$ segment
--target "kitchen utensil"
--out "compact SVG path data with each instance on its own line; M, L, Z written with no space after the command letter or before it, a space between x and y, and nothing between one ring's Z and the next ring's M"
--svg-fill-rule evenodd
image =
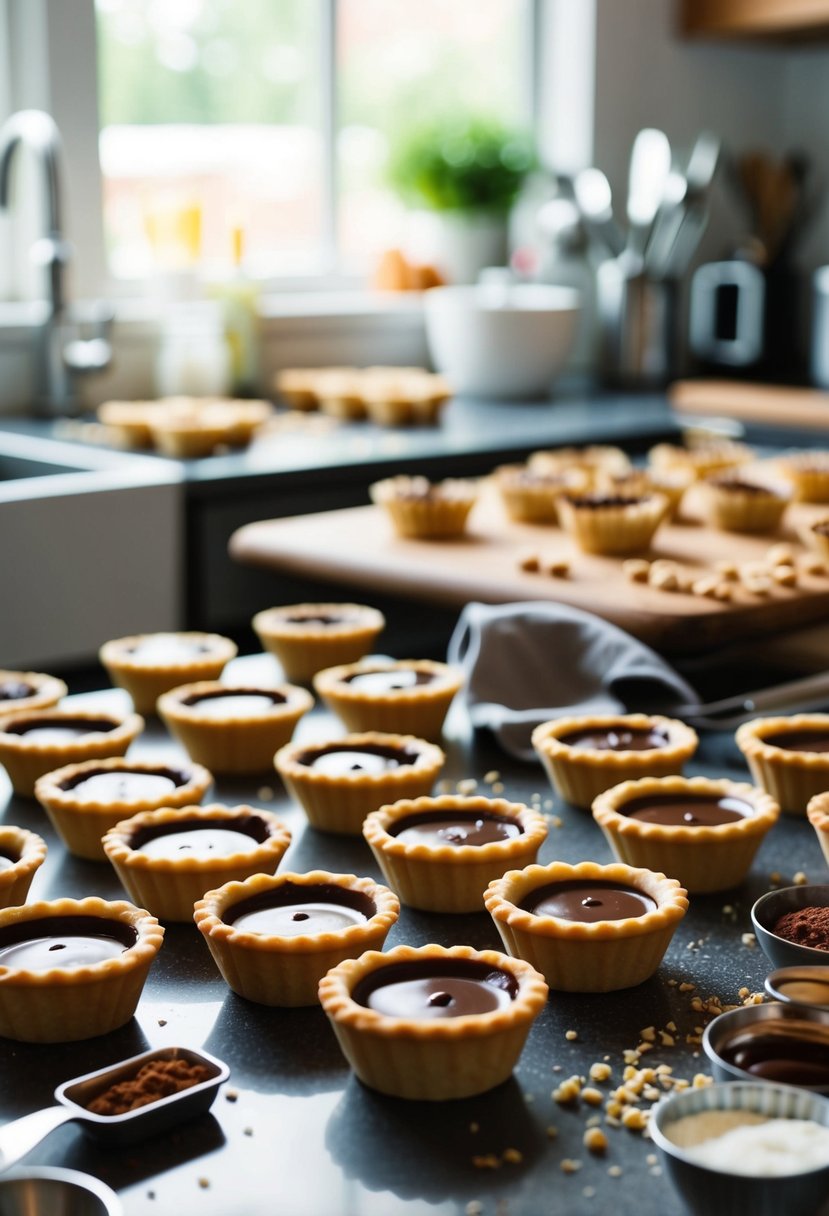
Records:
M710 1063L714 1079L719 1082L745 1082L760 1085L760 1079L727 1057L727 1044L737 1035L756 1027L755 1032L762 1031L764 1022L782 1022L807 1023L817 1028L818 1032L829 1035L829 1011L818 1007L771 1001L760 1005L740 1006L724 1012L707 1026L703 1035L703 1049ZM818 1083L813 1086L797 1085L802 1091L827 1094L827 1087Z
M829 1014L829 965L814 965L809 964L783 967L772 972L766 979L764 987L768 995L774 1000L800 1008L804 1006L821 1010Z
M710 192L721 158L722 144L717 136L709 132L702 132L698 137L691 152L685 172L686 191L680 218L671 244L667 247L663 263L653 271L667 277L681 277L686 272L707 225L709 213L708 201Z
M775 711L781 713L805 712L826 707L829 703L829 672L822 672L816 675L808 676L764 689L750 692L700 705L683 707L678 711L684 719L697 726L715 729L731 729L761 714Z
M95 1177L78 1171L58 1168L37 1168L16 1172L0 1179L0 1213L4 1216L122 1216L123 1208L116 1194L107 1186Z
M645 265L647 273L656 278L663 277L673 245L685 214L685 202L688 189L687 177L677 169L672 169L667 177L663 194L645 250Z
M824 266L814 272L812 283L812 313L810 355L810 373L812 382L823 388L829 388L829 266Z
M607 256L615 257L621 253L625 244L624 238L613 216L611 188L607 178L603 172L597 168L592 167L581 170L573 181L573 189L575 198L584 227L594 244Z
M0 1128L0 1171L10 1168L55 1129L66 1122L76 1122L83 1131L108 1144L130 1144L166 1131L209 1110L220 1085L229 1077L229 1068L221 1061L205 1053L181 1047L171 1047L148 1051L111 1066L66 1081L55 1090L57 1105L23 1116ZM211 1073L209 1079L191 1087L120 1115L106 1116L89 1111L88 1103L115 1083L135 1076L142 1065L149 1061L176 1059L207 1066Z
M600 362L603 380L607 384L628 387L659 387L672 376L675 365L676 309L676 286L672 281L652 278L642 272L642 260L625 250L619 258L609 259L599 265L596 275L600 339Z
M698 267L691 280L690 301L689 344L693 353L706 363L735 367L748 367L758 363L763 352L765 295L765 281L762 270L748 262L735 259L728 261L708 263Z
M826 906L829 902L829 884L792 886L770 891L757 900L751 910L751 920L758 941L765 955L775 967L816 966L827 963L827 952L782 938L773 932L774 927L782 916L809 906Z
M671 149L666 135L657 129L645 128L638 133L634 141L631 155L627 202L627 215L629 224L626 252L631 259L641 263L658 209L663 197L665 186L671 167Z

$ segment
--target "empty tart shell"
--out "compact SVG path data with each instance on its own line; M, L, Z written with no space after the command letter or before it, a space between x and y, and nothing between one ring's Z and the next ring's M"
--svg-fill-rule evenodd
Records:
M100 648L99 657L113 683L126 690L132 699L136 711L143 714L155 714L157 698L165 692L184 683L218 679L224 667L237 653L237 646L229 639L216 634L193 632L166 635L135 635L109 641ZM205 647L204 652L166 661L142 661L140 653L132 654L131 650L158 636L168 637Z
M0 860L4 859L12 864L0 869L0 909L24 904L36 872L43 863L47 853L47 846L40 836L30 831L13 826L0 826Z
M363 1084L387 1094L408 1099L441 1101L467 1097L487 1091L508 1079L517 1063L531 1025L545 1005L548 990L543 978L526 963L492 950L478 951L466 946L442 947L434 944L416 948L403 945L385 953L370 951L355 960L344 961L327 974L319 985L319 998L348 1062ZM354 1002L351 994L360 980L380 968L401 963L419 963L434 960L470 960L508 973L517 984L517 994L508 1007L482 1013L432 1020L388 1016Z
M124 901L107 902L95 896L81 900L67 899L39 902L0 911L0 932L31 921L70 917L87 917L112 921L134 932L136 941L117 956L94 964L38 970L0 966L0 1036L24 1042L53 1043L83 1040L107 1033L125 1024L133 1015L150 968L162 943L164 930L148 912Z
M532 743L557 794L566 801L576 806L588 808L599 794L621 782L645 776L661 776L681 774L683 766L694 754L699 743L695 730L678 720L657 715L629 714L625 715L588 715L561 718L540 724L532 732ZM564 740L575 732L612 730L614 727L635 730L657 730L666 736L666 744L644 750L619 750L572 746Z
M127 715L91 711L41 709L7 714L0 717L0 762L5 768L16 794L32 797L36 781L45 774L65 765L91 759L122 757L145 726L143 718L135 713ZM74 738L51 742L30 737L25 728L70 725L88 726L88 731Z
M103 849L129 896L142 903L161 919L167 921L191 922L196 902L209 890L232 881L241 881L254 874L273 874L291 843L291 832L273 813L243 805L231 808L216 804L162 809L140 813L118 823L103 838ZM255 848L207 858L196 856L157 857L143 852L139 843L144 836L167 835L195 822L202 828L228 829L233 824L240 825L240 834L258 841Z
M382 950L387 934L399 917L399 900L390 890L368 878L317 870L305 874L285 873L275 877L257 873L243 882L234 881L207 893L196 903L194 918L226 983L236 994L263 1005L293 1007L319 1004L318 988L320 980L332 968L347 958L355 958L369 950ZM237 905L250 900L264 903L270 895L291 888L301 898L303 889L327 886L365 897L375 909L366 921L339 929L293 936L237 928L223 917Z
M415 660L365 660L320 671L314 678L314 688L350 732L377 731L412 735L427 739L439 739L451 702L463 683L462 674L455 668L437 661L419 659ZM361 688L349 682L352 676L382 672L423 673L429 682L385 691Z
M7 713L47 708L57 705L60 700L67 695L68 689L64 681L44 673L23 672L0 669L0 718ZM15 695L8 695L11 689Z
M640 496L608 494L600 492L582 495L566 494L559 499L558 507L560 524L583 552L595 554L620 555L647 551L656 531L666 516L669 502L664 495L653 492Z
M270 688L223 684L213 680L178 687L160 697L157 704L159 714L193 761L207 765L216 773L261 773L271 769L276 751L290 740L299 721L313 706L313 697L305 689L286 684ZM230 706L222 712L219 700L219 714L199 712L200 700L221 696L266 696L270 694L282 698L257 712L241 714Z
M458 537L465 533L468 517L478 497L478 483L472 480L450 479L434 483L421 476L398 475L372 484L369 489L372 501L386 511L398 535L404 538L440 539Z
M784 513L791 498L791 489L781 484L776 486L735 476L722 475L705 479L700 486L700 508L707 522L716 529L741 533L765 533L775 531L780 525Z
M212 783L212 775L202 766L188 763L167 765L162 761L116 759L92 760L54 770L37 780L34 795L44 808L62 841L73 855L99 861L107 860L101 843L104 834L122 820L138 813L164 807L188 806L198 802L205 796ZM151 798L145 797L106 800L85 798L73 793L73 788L85 779L96 774L130 774L169 775L178 782L173 788Z
M742 882L762 841L779 817L780 809L776 801L763 791L746 783L701 777L687 778L669 776L626 781L601 794L593 803L592 813L617 859L626 864L667 874L675 878L692 894L726 890ZM750 805L753 812L735 821L712 826L668 825L641 821L624 813L624 805L636 799L652 795L684 795L735 798Z
M288 744L277 753L274 762L276 769L289 792L302 806L311 825L319 831L361 836L365 817L385 804L429 794L445 763L445 753L437 745L410 735L400 735L377 732L365 732L345 736L334 741L310 744ZM382 772L374 773L364 770L355 770L334 774L319 771L303 760L303 756L324 753L330 749L359 751L365 747L399 750L415 757L413 761Z
M377 638L385 627L385 619L382 613L370 606L346 603L303 603L263 610L253 617L252 626L264 648L277 658L288 680L309 684L316 673L328 667L355 662L371 651Z
M485 903L508 953L527 961L542 974L551 989L572 992L607 992L632 987L649 978L658 968L677 927L688 908L687 894L678 881L659 873L622 864L600 865L589 861L574 865L557 862L511 871L488 885ZM639 916L589 923L533 913L519 906L533 891L551 884L577 881L617 883L640 891L655 901L656 907Z
M811 798L807 807L807 814L809 821L817 834L820 845L828 865L829 863L829 793L824 792Z
M789 454L777 458L774 463L780 474L792 485L795 501L818 504L829 504L829 451L804 451Z
M805 714L754 719L741 725L736 732L735 739L749 767L753 780L778 802L784 813L803 816L811 798L829 789L829 714ZM827 740L827 752L803 751L781 746L774 741L803 731L825 733Z
M558 520L558 497L567 492L577 493L587 491L590 481L586 473L578 469L545 472L522 464L507 464L494 469L493 479L509 518L517 522L557 524Z
M387 882L406 906L433 912L462 913L483 911L483 895L489 883L510 869L523 867L534 862L547 834L546 822L541 814L523 804L477 796L442 795L400 801L371 813L366 819L363 833ZM522 832L514 837L478 845L435 845L423 842L405 842L392 833L400 821L413 816L432 816L436 819L451 818L454 812L465 816L486 814L517 822Z

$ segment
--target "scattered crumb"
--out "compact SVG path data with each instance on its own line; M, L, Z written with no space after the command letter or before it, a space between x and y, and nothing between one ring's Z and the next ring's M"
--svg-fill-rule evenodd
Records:
M253 1127L245 1127L243 1130L243 1134L250 1137L253 1136Z
M598 1127L591 1127L584 1133L583 1142L584 1146L592 1153L597 1155L601 1155L605 1153L608 1147L607 1135Z
M558 557L548 560L545 567L547 573L554 577L563 578L568 576L570 572L570 564L567 559Z
M794 885L807 885L808 881L807 875L802 871L797 871L792 880Z
M465 1210L466 1216L479 1216L483 1211L483 1206L480 1201L472 1200L467 1203Z
M553 1140L557 1138L558 1134L558 1128L554 1125L548 1125L546 1129L546 1134L548 1139Z
M515 1148L509 1147L504 1150L502 1156L502 1160L507 1163L512 1164L520 1164L523 1160L523 1153Z
M736 563L727 559L719 560L714 563L714 568L720 575L724 579L730 581L737 581L739 574Z
M505 788L503 782L497 781L492 784L491 789L492 794L502 794Z
M582 1193L584 1197L589 1199L595 1197L596 1193L596 1189L591 1186L587 1186L583 1188Z
M480 1129L479 1123L474 1121L469 1124L469 1131L473 1134L477 1134Z
M147 1199L152 1200L156 1199L156 1195L155 1191L151 1190L147 1192Z
M239 1094L237 1090L229 1088L225 1092L225 1097L228 1102L234 1103L238 1100Z
M162 1018L158 1019L157 1023L159 1027L163 1027L167 1025L167 1021L168 1020Z
M797 572L794 567L780 564L774 567L772 571L772 579L781 586L792 587L797 584Z
M750 932L746 932L741 935L741 943L748 948L754 948L756 945L756 935Z
M581 1092L581 1097L588 1105L597 1106L601 1105L604 1099L602 1092L594 1087L584 1087Z
M475 1168L493 1170L500 1168L501 1163L499 1158L494 1153L472 1157L472 1163Z
M578 1172L582 1167L582 1163L580 1160L567 1158L563 1158L560 1163L560 1170L566 1174L572 1174Z
M571 1042L578 1040L578 1031L570 1029L565 1032L565 1036L566 1040Z
M656 569L651 568L648 575L648 581L650 585L660 590L668 592L679 591L680 587L678 576L674 571L665 569Z
M478 781L474 778L468 778L460 780L456 784L457 793L464 795L469 794L473 794L478 787Z
M257 793L257 798L261 801L274 801L274 791L272 787L268 786L261 786Z
M780 566L791 566L795 559L794 551L790 545L781 543L773 545L768 549L765 559L768 564L775 567Z
M483 779L485 783L491 785L499 781L500 777L500 773L496 770L491 770L485 774Z
M580 1094L582 1086L580 1077L576 1076L572 1076L563 1082L553 1090L551 1095L554 1101L560 1104L568 1104L576 1101Z
M662 1174L662 1168L658 1165L654 1165L649 1170L649 1174L654 1177L660 1177Z
M651 1153L646 1156L646 1164L652 1166L658 1164L658 1158L655 1153Z
M607 1172L610 1177L617 1178L621 1177L623 1172L621 1166L614 1164L608 1168Z
M622 570L625 576L629 581L647 583L650 567L650 563L644 559L636 559L634 558L623 561L622 566Z
M198 1182L198 1186L202 1189L209 1189L210 1185L210 1180L205 1177L199 1177Z
M539 555L533 552L520 555L517 561L518 568L523 571L528 572L538 572L540 569L540 562Z
M602 1082L608 1080L611 1075L612 1071L609 1064L596 1062L590 1066L589 1075L591 1079L598 1082Z

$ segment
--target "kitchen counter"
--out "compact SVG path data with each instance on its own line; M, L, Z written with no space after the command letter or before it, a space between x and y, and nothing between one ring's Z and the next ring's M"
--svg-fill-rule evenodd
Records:
M487 1095L448 1104L407 1103L368 1091L351 1075L321 1009L281 1010L256 1006L228 992L196 928L170 925L134 1020L117 1032L79 1044L39 1046L0 1041L0 1120L12 1119L48 1104L58 1083L154 1046L181 1045L205 1049L230 1064L231 1077L209 1114L165 1137L128 1149L101 1148L70 1126L62 1127L28 1155L28 1165L63 1165L96 1174L120 1192L127 1216L148 1216L195 1210L202 1216L261 1216L277 1211L289 1216L464 1216L473 1200L484 1216L536 1216L553 1208L578 1216L614 1211L620 1216L679 1216L684 1209L655 1163L653 1145L638 1133L609 1127L607 1156L594 1158L581 1144L587 1120L598 1112L585 1104L562 1107L550 1095L560 1081L606 1059L614 1073L604 1092L621 1082L625 1051L638 1045L644 1027L667 1028L671 1039L642 1058L642 1065L668 1064L683 1079L708 1070L697 1045L685 1040L704 1019L690 1007L695 996L737 1003L742 988L758 992L771 968L758 948L744 942L752 902L774 881L786 885L799 870L816 882L826 881L826 866L808 821L784 817L767 837L745 884L731 892L694 898L657 975L636 989L604 995L553 995L533 1028L514 1077ZM479 792L487 792L486 774L498 771L506 797L521 802L541 798L543 809L557 815L539 860L610 860L605 840L587 814L554 800L540 766L510 761L486 736L470 737L464 712L455 706L446 725L447 778L477 778ZM324 835L310 829L275 777L218 781L215 794L218 801L263 806L282 817L295 835L282 869L326 869L380 877L363 841ZM50 845L48 860L35 879L32 898L97 894L110 899L124 896L112 869L66 855L36 802L10 797L5 783L0 788L0 820L40 832ZM499 949L498 937L487 914L454 917L404 911L387 944L462 943ZM746 769L730 734L705 735L693 772L746 780ZM181 754L156 723L137 743L133 754L169 758ZM300 724L299 738L318 741L344 733L327 714L316 710ZM235 673L247 680L277 673L269 655L236 660ZM125 705L125 695L113 690L73 699L78 706ZM517 1160L494 1169L475 1168L473 1157L518 1149ZM561 1171L565 1157L582 1162L575 1174Z

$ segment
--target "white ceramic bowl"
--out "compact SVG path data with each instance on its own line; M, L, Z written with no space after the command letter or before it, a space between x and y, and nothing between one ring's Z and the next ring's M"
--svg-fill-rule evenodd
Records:
M447 378L455 394L507 400L548 397L553 382L573 348L581 306L579 291L568 287L536 284L434 287L424 294L424 308L427 340L434 367Z

